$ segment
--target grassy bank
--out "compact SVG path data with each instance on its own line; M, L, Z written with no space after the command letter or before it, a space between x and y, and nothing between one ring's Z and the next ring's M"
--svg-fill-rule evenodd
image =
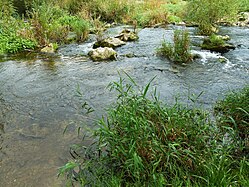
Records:
M63 44L73 42L84 42L87 38L90 32L98 34L105 30L106 23L117 23L130 24L136 27L146 27L155 25L161 23L165 24L185 21L199 25L200 34L208 35L212 34L217 27L217 22L229 22L236 21L236 16L238 12L247 11L248 9L249 0L224 1L224 0L214 3L207 0L191 0L187 1L179 0L139 0L135 1L129 0L120 1L116 0L36 0L33 1L29 0L18 1L14 0L2 0L0 3L0 44L0 53L14 53L26 50L33 50L37 48L41 48L47 46L51 43Z
M17 3L17 1L2 0L0 3L0 26L1 24L0 31L1 35L0 39L1 43L0 48L0 53L14 53L26 50L33 50L36 48L40 48L47 46L51 43L55 43L60 44L72 42L83 42L87 39L89 32L97 33L102 32L105 28L105 23L118 23L131 24L135 27L140 26L150 26L159 23L167 23L171 21L175 21L180 20L181 13L185 4L183 1L173 1L161 0L156 2L151 0L143 1L138 1L124 0L126 1L109 0L105 1L101 0L92 0L88 1L84 0L61 0L57 1L39 0L32 1L26 0ZM70 33L74 33L75 37L71 38L69 37Z
M98 127L94 132L92 138L96 140L90 147L78 147L73 151L75 159L64 166L60 170L60 174L66 174L69 186L76 182L83 186L167 186L249 186L248 127L248 85L244 90L228 95L225 99L218 102L215 107L215 111L218 111L216 121L210 119L211 113L198 108L192 108L176 102L173 106L166 105L160 101L155 89L152 96L146 96L151 92L149 83L142 90L129 76L128 80L120 78L119 82L115 82L110 86L118 93L116 103L109 109L108 116L98 121ZM235 128L235 124L242 124L243 128Z

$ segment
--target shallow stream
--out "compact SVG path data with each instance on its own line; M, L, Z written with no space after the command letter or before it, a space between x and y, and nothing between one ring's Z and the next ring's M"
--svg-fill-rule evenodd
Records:
M139 41L131 42L121 47L116 49L119 55L117 61L105 62L92 62L86 55L91 48L95 39L94 35L85 44L72 44L61 47L56 55L29 54L7 57L2 57L0 64L0 186L11 187L15 186L40 187L63 186L63 181L57 178L58 167L63 166L70 157L69 150L70 145L80 141L77 135L77 125L93 128L93 122L86 117L97 119L105 113L105 108L115 101L115 93L111 92L106 88L109 83L119 79L119 72L125 71L134 78L139 85L144 85L155 76L152 86L156 86L162 100L166 103L173 103L176 95L180 95L183 101L187 101L187 97L193 94L197 95L203 92L197 103L206 108L211 108L217 99L222 98L226 92L232 89L238 89L249 83L249 28L227 27L221 28L221 34L227 34L231 37L231 41L237 48L223 55L202 51L197 47L193 47L193 52L203 57L185 66L178 66L156 55L156 50L160 45L163 39L170 41L173 35L173 30L181 27L171 26L167 28L146 28L139 31ZM80 105L86 101L95 111L91 116L85 116ZM199 43L202 38L194 34L195 28L187 28L191 34L192 43ZM117 34L125 27L121 26L107 30L106 35L112 36ZM219 57L228 59L226 63L220 63ZM83 96L77 97L77 91L79 87ZM66 133L62 133L68 125Z

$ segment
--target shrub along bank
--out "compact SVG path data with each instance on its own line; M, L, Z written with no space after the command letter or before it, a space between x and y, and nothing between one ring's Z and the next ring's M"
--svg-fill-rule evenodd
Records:
M51 43L61 44L75 41L82 42L86 40L90 32L99 33L105 29L105 24L114 22L134 25L135 28L139 26L143 27L155 25L159 23L175 23L183 21L192 22L199 25L199 29L201 34L209 35L216 31L218 22L227 22L235 20L236 14L240 11L244 11L248 10L248 0L211 1L207 0L191 0L187 1L179 0L147 0L141 1L125 0L123 1L113 0L25 0L19 1L13 0L0 0L0 28L2 35L0 53L13 53L28 49L32 50L36 47L42 47L47 46ZM12 34L9 38L7 33L10 29ZM73 32L75 37L71 38ZM5 44L9 47L4 48Z

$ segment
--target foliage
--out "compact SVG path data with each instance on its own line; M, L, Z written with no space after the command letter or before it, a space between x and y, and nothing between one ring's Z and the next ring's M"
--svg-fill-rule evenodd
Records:
M1 20L3 20L11 18L13 15L14 13L15 15L15 10L13 4L13 2L9 0L1 0L0 3L0 16Z
M164 5L168 2L161 0L158 1L146 1L136 6L134 11L132 15L131 13L132 19L133 20L135 20L138 26L150 26L154 25L158 23L167 23L168 12Z
M174 43L172 44L164 41L161 48L159 48L158 53L168 58L172 61L178 63L186 63L192 60L192 56L190 53L190 46L189 35L187 31L174 30Z
M244 12L249 11L249 0L239 0L239 10L240 12Z
M229 94L222 100L218 102L217 103L215 107L215 111L217 115L220 115L220 124L224 127L232 127L239 135L242 139L248 139L249 137L249 90L249 86L246 86L245 88L238 92L233 92Z
M83 10L88 12L88 15L94 18L99 18L103 21L110 22L122 22L123 18L129 13L131 9L133 4L132 1L126 1L128 0L123 1L111 0L106 1L100 0L91 0L89 1L83 0L82 4L81 2L81 7L84 7Z
M0 53L14 53L22 51L28 49L34 49L37 45L37 43L31 38L27 38L23 37L18 33L19 29L23 28L25 24L20 23L12 16L16 16L15 14L15 10L13 6L12 1L2 0L4 1L0 1L0 18L1 16L0 23Z
M235 18L237 14L238 10L238 1L234 0L221 0L217 1L209 0L190 0L188 4L188 10L189 10L188 14L189 20L199 24L199 30L200 34L207 35L211 35L214 31L215 33L216 24L218 21L225 20L230 21L230 20Z
M209 37L205 38L202 45L200 46L204 49L212 49L221 47L225 45L225 40L220 36L215 34L211 34Z
M29 39L25 39L15 34L16 33L12 31L6 32L7 31L1 32L0 30L0 54L3 53L15 53L28 49L33 49L37 46L36 42L33 41Z
M35 37L39 42L40 45L45 45L51 42L55 42L60 43L66 42L66 39L70 31L75 32L77 36L77 41L84 41L87 37L88 36L89 26L88 22L80 18L75 16L71 16L64 10L57 6L55 6L51 4L42 3L41 5L39 4L36 5L31 13L31 20L33 24Z
M114 108L110 108L108 113L107 118L103 118L98 122L99 128L94 131L94 138L96 142L88 147L77 146L71 153L75 160L74 162L71 161L60 169L60 174L67 174L72 184L75 179L83 186L171 186L247 186L249 179L249 163L248 158L243 156L233 157L231 148L235 145L233 141L226 143L219 130L210 121L206 112L195 108L191 109L178 103L172 106L165 106L159 100L155 91L150 100L147 96L149 92L150 82L142 90L136 83L128 74L129 82L122 78L117 82L110 84L110 88L118 92L117 100Z
M217 35L213 34L209 36L209 39L212 44L216 46L224 45L225 43L224 39L221 39L223 38Z

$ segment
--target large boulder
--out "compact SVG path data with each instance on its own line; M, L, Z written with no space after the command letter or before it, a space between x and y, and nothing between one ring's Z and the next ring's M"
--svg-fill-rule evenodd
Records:
M115 48L123 45L126 44L126 43L118 38L108 37L110 38L106 38L102 40L95 42L93 46L94 49L101 47Z
M115 36L115 38L119 38L121 40L126 42L127 41L133 41L138 40L139 37L138 36L136 33L126 29L122 31L119 35Z
M113 49L108 47L100 47L96 49L91 50L89 53L88 53L92 60L95 61L111 60L115 60L117 56L117 52Z
M226 43L228 42L226 41L230 39L229 36L212 35L209 37L204 39L203 44L201 46L202 49L204 49L221 53L225 53L236 48L235 47L233 44Z

